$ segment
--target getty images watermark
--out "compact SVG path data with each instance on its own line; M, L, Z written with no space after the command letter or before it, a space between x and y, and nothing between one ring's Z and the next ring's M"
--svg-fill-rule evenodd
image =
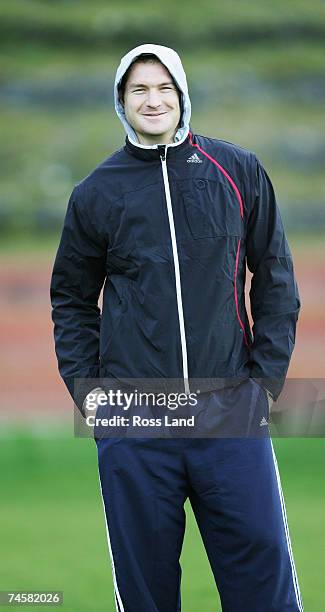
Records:
M121 391L121 389L115 390L111 389L107 391L100 390L95 392L91 392L87 394L84 405L86 410L96 410L98 406L102 406L108 404L114 407L120 407L125 411L129 410L132 406L149 406L149 405L166 407L170 410L176 410L179 406L183 407L187 405L193 406L197 404L197 399L198 393L172 393L166 394L161 392L156 394L152 392L141 392L136 389L130 392Z
M93 437L97 440L102 438L139 437L167 438L176 437L190 438L245 437L325 437L325 379L287 379L278 399L273 403L263 379L246 378L241 380L227 379L203 379L191 381L185 393L183 379L155 380L136 380L132 387L132 381L118 381L110 379L78 379L75 389L76 406L75 411L75 436L80 437Z
M89 428L97 427L118 428L122 427L129 428L194 427L195 423L195 416L190 409L198 404L197 393L166 393L141 392L136 389L130 392L122 391L121 389L104 391L100 390L88 393L83 404L86 424ZM158 415L153 413L154 408L171 411L175 411L185 407L189 408L187 416L179 417L174 417L167 413ZM104 414L98 415L99 408L104 408ZM113 410L119 408L120 414ZM109 414L105 408L110 410Z

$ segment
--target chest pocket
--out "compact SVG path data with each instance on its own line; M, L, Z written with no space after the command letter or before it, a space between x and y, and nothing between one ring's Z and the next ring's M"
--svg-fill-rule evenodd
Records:
M222 180L218 181L214 181L197 178L189 181L183 181L179 183L179 187L184 208L185 219L191 234L195 239L219 236L243 236L243 221L240 214L240 206L235 192L231 186Z

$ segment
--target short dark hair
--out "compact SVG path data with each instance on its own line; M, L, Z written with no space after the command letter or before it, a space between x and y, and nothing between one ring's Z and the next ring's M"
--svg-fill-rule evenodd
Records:
M152 62L159 63L164 66L164 65L156 55L149 53L145 53L138 56L130 65L127 69L118 85L118 95L119 99L123 104L124 99L126 84L133 66L138 63L143 63ZM173 83L176 88L179 98L180 106L182 110L182 94L174 79L172 75L171 76Z

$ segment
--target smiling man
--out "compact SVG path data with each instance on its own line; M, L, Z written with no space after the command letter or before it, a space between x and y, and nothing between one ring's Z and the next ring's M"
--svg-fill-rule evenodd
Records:
M125 54L117 70L114 89L116 112L126 131L126 145L109 157L75 187L71 195L52 276L51 291L56 349L61 375L80 410L85 413L88 400L98 399L98 415L102 409L99 399L107 380L130 389L134 380L158 394L169 389L181 396L191 398L200 389L194 415L190 403L174 414L177 424L189 422L189 427L166 427L162 434L139 437L95 435L117 612L180 612L181 567L179 563L185 527L184 502L189 498L203 539L224 612L301 612L303 608L294 562L278 468L268 428L270 408L282 390L295 340L295 330L300 304L291 257L271 181L255 154L237 145L218 139L194 134L190 128L191 106L185 73L177 52L159 45L144 44ZM245 305L246 264L252 273L250 300L254 325L251 331ZM195 435L192 424L203 419L206 435ZM108 416L118 414L114 400L108 401ZM103 285L103 305L101 313L97 302Z
M133 127L140 144L151 145L158 142L167 144L173 142L180 119L180 102L181 94L167 69L151 54L142 56L142 60L134 63L125 74L119 89L121 102L123 103L126 121Z

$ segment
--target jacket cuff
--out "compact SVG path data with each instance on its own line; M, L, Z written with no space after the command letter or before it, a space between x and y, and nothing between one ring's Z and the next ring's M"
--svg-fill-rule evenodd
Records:
M266 389L270 394L274 402L277 400L283 388L285 381L286 376L280 377L257 377L251 372L251 378L258 384Z
M99 367L93 367L95 368L88 369L86 373L81 373L74 377L65 377L64 381L73 400L75 404L83 416L85 416L84 408L83 407L86 396L96 387L101 387L101 380L99 376Z

